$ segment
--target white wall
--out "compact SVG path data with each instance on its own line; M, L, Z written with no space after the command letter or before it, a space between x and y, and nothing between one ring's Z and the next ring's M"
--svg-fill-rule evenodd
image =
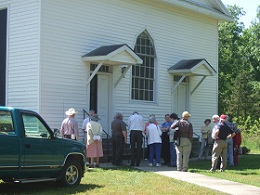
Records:
M134 48L136 38L142 31L147 30L153 39L157 56L157 78L156 91L157 101L152 103L132 101L130 96L131 88L131 69L114 90L114 103L111 115L120 110L125 116L125 121L134 110L139 111L146 120L150 113L156 114L159 124L163 122L164 114L174 112L174 107L171 107L171 89L173 85L173 76L168 74L167 69L182 59L205 58L217 70L218 41L217 28L217 20L208 19L203 16L175 8L154 5L149 1L143 3L139 1L101 0L53 0L35 1L27 1L11 1L10 11L9 54L10 71L14 71L9 76L9 104L21 106L27 104L40 112L52 128L59 128L62 120L65 116L64 112L72 106L80 112L76 115L80 128L83 117L82 109L88 109L86 82L89 73L87 67L83 62L81 56L102 45L119 44L125 43ZM217 112L217 77L207 77L191 97L190 111L192 115L191 120L194 125L194 129L198 132L201 125L205 119L210 117ZM200 78L191 78L190 91L194 88ZM120 72L119 68L114 67L113 77L115 82Z
M18 0L20 1L12 0L6 1L0 0L0 6L7 7L8 11L8 19L7 23L8 27L7 63L7 106L10 106L22 108L26 108L38 111L39 107L39 101L38 97L39 91L39 67L38 69L39 61L39 36L40 32L39 25L39 18L40 14L39 9L39 0Z
M42 51L41 55L42 91L42 111L49 114L51 109L53 124L57 126L64 116L64 111L70 107L74 107L81 112L81 109L87 107L86 96L86 85L87 71L86 66L82 61L81 56L90 51L102 45L127 43L130 47L134 48L136 37L144 30L148 30L154 41L158 62L156 102L152 103L137 102L130 99L130 94L131 90L130 81L131 69L127 74L120 82L115 90L114 111L121 111L125 116L125 122L132 111L137 110L146 119L150 113L156 113L159 123L163 123L164 114L173 112L175 108L171 108L171 95L170 91L173 85L172 76L168 74L167 69L182 59L202 58L206 58L213 67L217 70L217 21L185 12L180 13L177 9L168 9L132 1L120 1L116 0L110 1L103 0L95 1L94 0L84 1L46 0L42 2ZM195 123L195 130L198 131L198 129L205 119L216 113L217 109L216 82L216 77L208 77L192 96L190 111L192 114L191 122ZM190 87L191 89L200 81L196 78L192 78ZM114 81L118 76L119 68L114 68ZM81 123L82 117L80 112L77 120ZM205 88L207 96L204 95Z

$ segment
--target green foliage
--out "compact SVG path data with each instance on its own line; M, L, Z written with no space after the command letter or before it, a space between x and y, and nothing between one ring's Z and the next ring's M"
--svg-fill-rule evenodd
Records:
M247 116L251 116L253 120L258 120L260 113L260 5L258 8L257 13L257 17L249 28L245 30L244 24L238 21L245 13L241 7L235 6L228 6L229 11L234 19L234 22L224 22L219 25L219 113L230 113L234 116L242 116L241 120L246 120Z
M249 116L244 120L242 116L235 118L233 118L233 123L234 121L237 125L238 123L238 130L239 128L242 132L242 142L241 146L244 146L250 149L251 152L260 151L260 118L258 118L258 120L251 119L253 118Z
M239 116L241 117L235 117L233 118L233 122L235 122L238 126L238 130L239 128L242 132L242 134L249 136L255 136L253 135L260 136L260 118L258 118L258 120L251 119L253 118L249 116L244 120L243 117Z

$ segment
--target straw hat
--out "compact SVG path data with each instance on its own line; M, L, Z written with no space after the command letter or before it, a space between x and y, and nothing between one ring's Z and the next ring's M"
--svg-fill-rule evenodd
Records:
M71 108L64 113L69 116L70 116L77 113L77 110L76 112L74 108Z

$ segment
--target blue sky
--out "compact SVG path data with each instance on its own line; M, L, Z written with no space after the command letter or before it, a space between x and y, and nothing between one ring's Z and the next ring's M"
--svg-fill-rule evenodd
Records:
M226 5L236 5L243 8L246 13L246 15L242 17L241 16L241 21L244 22L246 28L250 26L251 22L256 16L256 10L257 8L260 4L260 0L222 0L223 4Z

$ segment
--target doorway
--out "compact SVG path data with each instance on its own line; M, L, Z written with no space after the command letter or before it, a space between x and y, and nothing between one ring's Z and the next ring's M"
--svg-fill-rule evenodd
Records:
M188 83L181 83L177 88L174 93L173 96L173 109L178 115L181 119L182 113L184 111L190 110L189 109L189 98L188 87Z
M111 82L110 74L102 74L97 73L93 78L90 83L90 109L91 109L95 110L101 120L99 122L106 133L107 132L110 136L110 124L111 120L110 116L111 104L111 86L110 82Z

